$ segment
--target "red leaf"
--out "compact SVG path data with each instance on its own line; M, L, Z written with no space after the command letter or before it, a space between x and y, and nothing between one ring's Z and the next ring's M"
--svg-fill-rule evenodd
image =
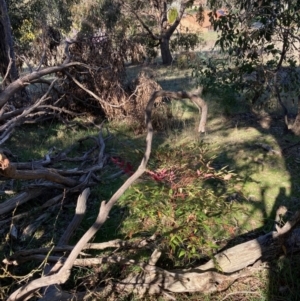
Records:
M119 162L119 159L114 157L111 157L111 161L116 164Z
M128 161L125 168L124 167L124 172L129 175L132 175L133 173L133 167L132 166Z

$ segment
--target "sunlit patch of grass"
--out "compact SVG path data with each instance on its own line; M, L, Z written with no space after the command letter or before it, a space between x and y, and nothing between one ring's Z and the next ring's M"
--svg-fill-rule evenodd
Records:
M245 128L241 127L234 127L226 125L226 121L219 116L212 125L211 131L205 139L211 145L211 150L215 155L214 166L217 168L227 165L237 173L241 180L236 184L248 200L243 203L243 208L250 214L246 219L243 214L236 218L245 230L252 230L256 227L258 229L270 223L276 209L281 205L288 205L291 192L290 175L286 168L286 163L285 158L277 154L268 153L261 145L266 144L275 150L280 151L277 141L272 135L263 133L252 127ZM213 131L213 127L216 127L217 131Z

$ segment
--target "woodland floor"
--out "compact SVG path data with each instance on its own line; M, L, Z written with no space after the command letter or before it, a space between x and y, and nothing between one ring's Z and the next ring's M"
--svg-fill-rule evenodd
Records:
M233 244L256 237L260 234L269 232L274 224L275 213L279 206L285 205L291 213L300 208L300 138L290 134L284 135L282 114L275 105L272 110L251 110L240 100L224 101L229 95L204 95L209 107L209 114L206 136L199 137L197 132L198 112L189 102L170 105L172 110L172 120L161 125L155 134L155 146L163 145L182 146L192 141L203 140L215 157L213 164L216 169L228 165L240 178L236 188L246 199L237 205L243 209L236 217L236 228L233 233L235 238L229 243ZM236 281L227 291L211 296L205 296L197 294L183 294L176 296L176 300L210 300L219 301L223 300L240 301L245 300L254 301L293 301L300 300L300 255L296 254L288 257L284 256L272 262L263 263L263 267L253 276ZM5 146L18 155L20 161L41 157L52 145L61 148L66 147L80 137L95 134L95 130L72 130L60 125L47 124L40 127L19 128L14 137ZM52 215L39 229L33 237L16 246L14 241L10 240L5 229L0 230L1 236L0 253L1 259L16 250L48 245L57 239L72 217L75 204L71 202L56 215ZM111 154L137 165L144 146L144 135L135 133L131 127L123 124L109 124L115 138L108 142L107 149ZM195 86L189 69L182 70L175 67L165 68L158 65L148 66L128 66L128 78L133 78L142 68L153 75L163 89L175 91L184 90L193 90ZM99 203L99 199L104 200L108 199L120 185L125 180L121 178L110 182L104 187L95 188L92 192L91 201L88 205L88 216L72 241L76 241L84 232L86 227L91 224L97 214L95 208ZM94 242L106 241L121 236L119 231L123 221L122 208L118 207L113 210L110 219L98 233ZM86 283L92 281L94 277L86 277L93 272L77 268L73 275L72 285L76 286L78 279L86 278ZM0 291L4 297L5 288L11 285L10 279L0 276ZM25 270L15 267L9 272L24 275ZM19 227L26 227L26 220ZM265 145L274 151L266 151ZM157 299L150 296L149 301ZM133 296L130 300L139 300ZM162 296L159 300L165 300Z

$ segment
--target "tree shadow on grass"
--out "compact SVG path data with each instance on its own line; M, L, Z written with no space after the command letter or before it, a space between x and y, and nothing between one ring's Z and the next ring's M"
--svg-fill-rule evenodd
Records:
M257 197L252 201L254 205L252 212L249 212L249 217L255 213L255 210L259 214L263 222L263 226L258 228L253 227L253 231L258 234L263 234L274 230L275 219L277 210L282 206L287 207L287 214L286 221L296 211L300 209L299 192L299 168L295 160L299 156L293 148L286 150L287 143L291 145L296 141L300 141L296 137L288 135L284 135L277 130L282 126L277 117L269 119L269 129L261 127L260 122L252 122L251 126L260 132L263 138L267 133L273 139L279 148L277 153L282 154L282 161L281 168L285 170L287 175L282 179L279 171L276 176L276 170L272 166L276 166L276 154L261 149L262 156L256 153L256 149L264 143L263 139L259 139L250 144L244 145L240 145L240 150L248 146L252 147L253 158L257 160L251 164L257 164L257 168L261 168L263 173L271 165L271 170L275 174L269 177L275 181L264 181L270 183L267 185L263 185L263 180L258 186L259 192L256 193ZM286 256L283 248L279 253L279 258L268 261L268 282L266 290L266 298L271 301L276 300L300 300L300 287L297 280L299 276L300 258L299 254L293 254ZM236 165L236 155L228 157L228 148L227 151L222 152L216 161L227 161L231 167ZM244 175L246 184L252 177L249 169L247 175L247 165L237 168L237 173L241 172ZM240 236L240 238L253 238L251 231ZM250 125L246 122L240 124L240 128L245 129ZM277 195L269 193L275 186L277 189ZM238 142L235 146L235 154L239 154ZM244 221L245 226L249 223L249 218ZM235 239L228 245L235 245ZM260 180L256 178L256 181L260 182ZM255 298L253 300L261 300Z

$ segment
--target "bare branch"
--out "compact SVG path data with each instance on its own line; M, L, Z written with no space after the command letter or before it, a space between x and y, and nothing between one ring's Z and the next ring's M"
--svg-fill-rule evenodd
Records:
M71 222L68 226L66 230L60 239L58 243L58 246L62 246L63 245L68 244L69 241L75 230L77 229L81 222L86 212L86 207L87 197L84 195L82 194L78 196L77 205L75 210L75 214Z
M149 101L146 110L146 115L150 114L148 118L151 118L151 114L153 105L156 99L160 97L166 97L176 99L182 99L187 98L191 100L198 108L199 110L199 114L201 110L201 118L199 123L198 132L205 133L205 129L207 118L208 107L205 101L196 94L191 93L183 91L177 92L167 91L161 90L153 93Z
M59 72L70 67L75 66L82 66L88 68L86 65L78 62L72 62L70 63L64 64L57 66L45 68L39 71L35 71L20 78L14 81L9 85L7 86L5 90L0 93L0 108L2 108L7 101L18 91L23 88L30 83L46 75L53 73Z
M81 250L104 250L109 248L122 249L139 249L152 246L157 240L157 235L153 234L150 238L139 240L127 241L116 239L111 241L100 243L89 243L84 246ZM56 253L61 252L69 252L73 250L74 246L61 245L53 248L41 248L37 249L21 250L16 252L11 256L5 259L2 263L8 264L19 265L21 262L31 260L27 258L29 256L48 253L51 251ZM38 258L43 258L42 255ZM43 261L45 259L45 255L44 257Z
M8 301L24 299L37 289L47 286L55 284L60 284L65 282L69 278L70 270L76 258L80 252L79 248L77 243L77 249L76 246L66 261L62 269L56 274L44 277L38 279L33 281L24 287L22 287L14 292L13 294L9 296ZM80 197L87 199L90 193L90 188L85 189ZM84 241L88 238L84 235ZM79 240L82 241L83 239ZM100 211L101 213L101 208ZM93 233L94 235L94 230Z
M19 206L24 203L41 195L44 193L44 190L39 188L40 189L34 189L23 192L4 202L0 204L0 215L9 212L18 206Z
M74 186L78 185L78 181L68 178L62 176L56 172L49 169L33 170L32 171L26 170L17 170L13 164L9 164L4 170L0 170L0 174L8 178L15 179L31 180L38 179L43 179L56 183L63 184L70 187L74 187Z
M111 107L117 108L121 107L129 101L130 100L127 100L122 103L118 105L114 105L106 101L102 98L97 95L93 92L85 87L70 74L69 72L65 71L65 72L74 82L77 85L83 90L86 92L91 96L97 100L101 103L107 105Z

